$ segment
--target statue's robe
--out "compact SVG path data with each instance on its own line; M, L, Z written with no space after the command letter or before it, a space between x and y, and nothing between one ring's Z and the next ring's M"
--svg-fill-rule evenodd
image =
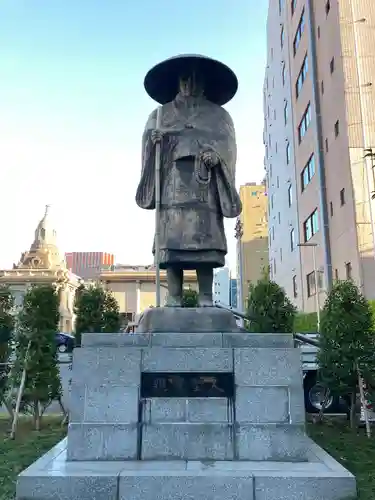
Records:
M164 133L161 145L160 178L160 268L172 266L187 269L195 269L202 264L214 267L224 266L227 245L222 217L233 218L241 213L241 204L235 185L236 148L234 127L231 117L225 109L201 97L185 97L178 95L175 100L162 106L161 113L161 129ZM142 209L155 209L155 148L151 140L151 133L156 127L156 118L157 110L154 110L147 122L143 136L142 173L136 196L136 202ZM220 163L208 169L200 159L200 154L209 151L216 152Z

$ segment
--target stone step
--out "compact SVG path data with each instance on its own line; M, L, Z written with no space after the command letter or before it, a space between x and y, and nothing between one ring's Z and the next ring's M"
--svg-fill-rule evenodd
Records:
M70 462L66 460L66 438L19 475L17 483L17 500L49 500L58 494L59 500L172 500L348 500L356 497L356 487L355 478L318 446L309 439L308 461L302 463L243 461L123 461Z

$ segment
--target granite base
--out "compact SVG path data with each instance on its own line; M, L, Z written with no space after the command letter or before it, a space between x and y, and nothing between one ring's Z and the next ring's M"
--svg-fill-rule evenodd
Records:
M96 462L70 462L66 460L66 438L19 475L17 485L17 500L49 500L57 497L61 500L150 500L323 500L350 500L356 498L356 484L354 476L346 470L319 447L310 440L308 457L308 461L303 463L232 461L170 461L159 462L139 461L117 462L102 461Z

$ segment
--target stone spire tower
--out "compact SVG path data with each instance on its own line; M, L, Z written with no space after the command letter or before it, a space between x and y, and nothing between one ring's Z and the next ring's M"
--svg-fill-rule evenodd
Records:
M65 264L60 254L57 244L57 234L53 224L52 223L50 213L50 207L48 204L45 209L45 214L36 227L34 239L29 251L22 254L20 261L16 268L56 269L65 269Z

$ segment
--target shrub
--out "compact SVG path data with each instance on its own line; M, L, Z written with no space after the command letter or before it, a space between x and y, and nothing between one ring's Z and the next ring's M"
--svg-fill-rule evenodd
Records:
M296 309L287 296L284 290L276 283L264 277L258 281L256 285L250 285L247 306L247 312L250 320L249 325L249 330L253 332L266 333L288 333L292 332L296 313Z
M348 280L335 283L326 300L322 313L320 340L320 350L318 354L318 358L322 380L329 387L332 392L343 396L350 395L351 405L351 426L355 425L355 404L358 388L359 374L369 386L374 379L375 363L375 348L372 313L370 305L352 281Z
M10 343L11 343L14 327L14 315L11 313L14 305L14 299L10 289L6 286L0 285L0 405L3 400L9 371L9 365L7 365L11 349Z
M75 306L74 308L76 316L75 331L76 345L80 345L82 333L89 332L119 332L121 322L118 304L111 291L105 290L101 285L97 284L86 288L83 284L77 289L75 299Z
M316 311L311 313L297 313L295 318L294 325L294 331L300 333L314 333L318 331L317 326L317 315Z
M16 359L11 372L13 387L19 387L25 363L25 357L27 352L26 367L26 380L23 393L23 399L28 405L34 417L35 427L39 431L44 409L50 404L52 400L60 398L62 393L55 338L59 322L59 295L54 285L34 285L29 288L24 297L23 305L17 318L16 353Z
M193 308L198 307L198 295L197 291L190 288L188 288L183 290L182 303L182 307Z

